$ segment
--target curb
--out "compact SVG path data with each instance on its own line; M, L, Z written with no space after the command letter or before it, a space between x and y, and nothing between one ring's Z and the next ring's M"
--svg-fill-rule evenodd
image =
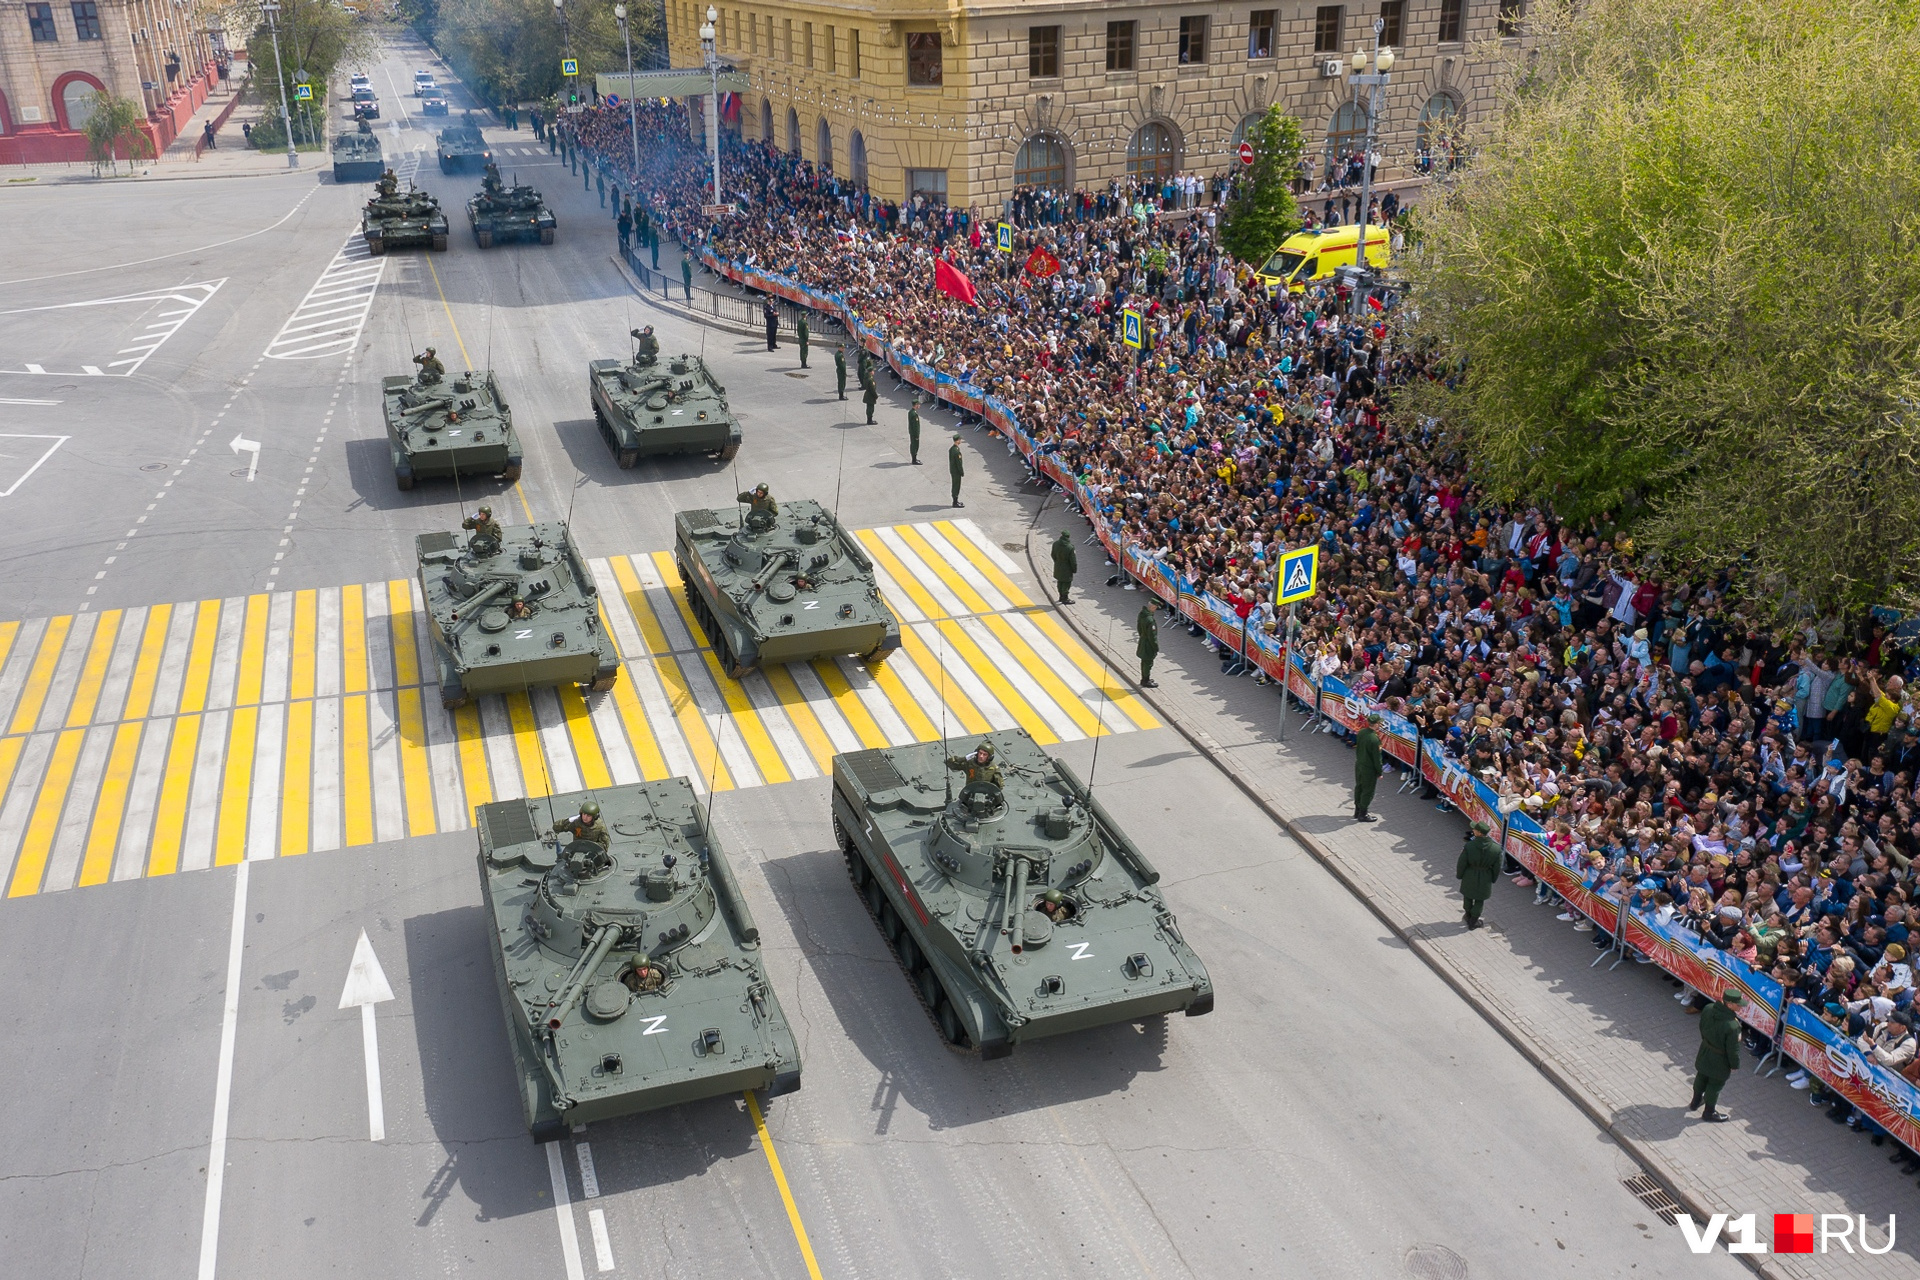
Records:
M1705 1221L1711 1213L1662 1156L1618 1128L1607 1107L1543 1050L1533 1043L1502 1011L1481 999L1471 984L1419 934L1409 929L1366 893L1338 857L1278 808L1260 785L1226 755L1211 735L1125 675L1125 666L1071 613L1050 601L1050 607L1089 649L1102 657L1121 679L1264 813L1300 845L1437 976L1682 1205L1696 1220ZM1755 1255L1738 1255L1755 1273L1769 1280L1787 1280L1781 1272ZM1036 581L1047 581L1037 566L1030 532L1024 541L1026 559Z
M662 313L683 321L715 328L749 337L763 336L762 330L715 316L702 314L692 308L679 306L660 296L651 293L643 287L627 265L614 253L608 259L614 263L621 276L640 297Z

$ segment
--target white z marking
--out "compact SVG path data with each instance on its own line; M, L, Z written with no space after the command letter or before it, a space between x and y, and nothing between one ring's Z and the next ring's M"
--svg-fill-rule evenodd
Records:
M807 610L818 609L818 600L811 600L803 603L803 608Z
M665 1030L664 1024L667 1016L661 1015L644 1019L648 1025L644 1035L649 1035L661 1033Z
M515 635L515 639L526 639L530 637L531 631L529 628L524 630L516 630Z
M1072 959L1077 960L1089 958L1088 950L1091 944L1085 941L1068 944L1073 952Z

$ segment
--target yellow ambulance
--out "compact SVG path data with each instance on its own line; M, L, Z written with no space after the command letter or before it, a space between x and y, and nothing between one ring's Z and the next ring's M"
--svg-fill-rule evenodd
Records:
M1255 274L1262 285L1270 289L1283 286L1294 292L1302 292L1310 282L1331 278L1338 267L1354 264L1360 229L1358 223L1304 231L1291 235ZM1390 258L1390 230L1385 226L1372 222L1367 226L1366 263L1377 270L1386 269Z

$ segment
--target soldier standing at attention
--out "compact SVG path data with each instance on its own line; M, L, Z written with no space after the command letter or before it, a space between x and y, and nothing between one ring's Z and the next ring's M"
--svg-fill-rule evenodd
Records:
M1737 987L1728 987L1721 1001L1707 1007L1700 1016L1701 1045L1696 1057L1696 1075L1692 1100L1687 1109L1691 1111L1704 1105L1702 1120L1706 1122L1724 1122L1728 1117L1716 1110L1718 1096L1734 1069L1739 1066L1740 1022L1737 1012L1745 997Z
M623 256L627 253L629 246L633 224L630 210L630 206L623 206L616 222L620 250Z
M478 556L491 556L499 550L503 536L502 528L493 518L490 507L481 506L475 515L462 521L462 529L474 531L469 543L469 551Z
M846 401L847 371L843 346L836 345L834 354L838 400Z
M601 820L601 808L595 801L587 800L581 803L577 816L558 820L553 828L556 833L565 833L569 843L583 841L597 845L603 851L610 846L610 835Z
M911 465L921 465L918 457L921 435L921 421L919 413L920 398L916 395L910 406L907 420Z
M691 258L683 254L681 265L681 272L686 303L691 303L691 288L693 269ZM655 264L657 269L658 233L656 229L654 242Z
M1062 530L1054 541L1051 549L1054 578L1056 582L1059 603L1065 605L1070 603L1070 590L1077 567L1077 557L1069 532Z
M1368 713L1365 725L1358 735L1355 748L1354 820L1364 822L1376 821L1376 817L1368 811L1379 778L1383 770L1380 739L1376 728L1382 721L1378 712Z
M778 351L777 335L779 313L771 295L763 300L763 317L768 352Z
M1476 929L1481 925L1480 917L1501 863L1501 856L1498 848L1488 836L1489 826L1484 820L1473 823L1473 834L1464 844L1457 863L1456 876L1460 881L1463 898L1463 918L1469 930Z
M952 437L952 442L949 452L952 506L956 508L965 507L960 497L964 467L960 444L960 435L956 432Z
M1137 632L1136 655L1140 662L1141 673L1140 683L1143 688L1157 688L1157 683L1151 677L1151 670L1158 653L1157 625L1152 606L1149 602L1143 605L1137 618Z
M872 426L875 422L875 414L878 398L877 389L870 379L863 383L863 393L862 398L866 414L865 423Z
M810 332L805 312L803 309L796 317L796 336L798 345L800 365L803 370L808 368L808 360Z

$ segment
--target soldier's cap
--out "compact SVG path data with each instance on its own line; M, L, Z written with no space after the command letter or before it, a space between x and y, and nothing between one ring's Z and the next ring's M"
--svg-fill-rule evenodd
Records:
M1377 724L1382 723L1383 717L1378 711L1367 713L1366 720L1368 724Z
M1491 829L1489 823L1484 820L1479 820L1472 823L1472 828L1476 833L1485 834L1489 833Z
M953 434L952 439L957 442L961 439L961 435L957 432Z
M1738 987L1730 987L1723 993L1722 1001L1729 1005L1736 1005L1744 1003L1745 999L1744 993Z

